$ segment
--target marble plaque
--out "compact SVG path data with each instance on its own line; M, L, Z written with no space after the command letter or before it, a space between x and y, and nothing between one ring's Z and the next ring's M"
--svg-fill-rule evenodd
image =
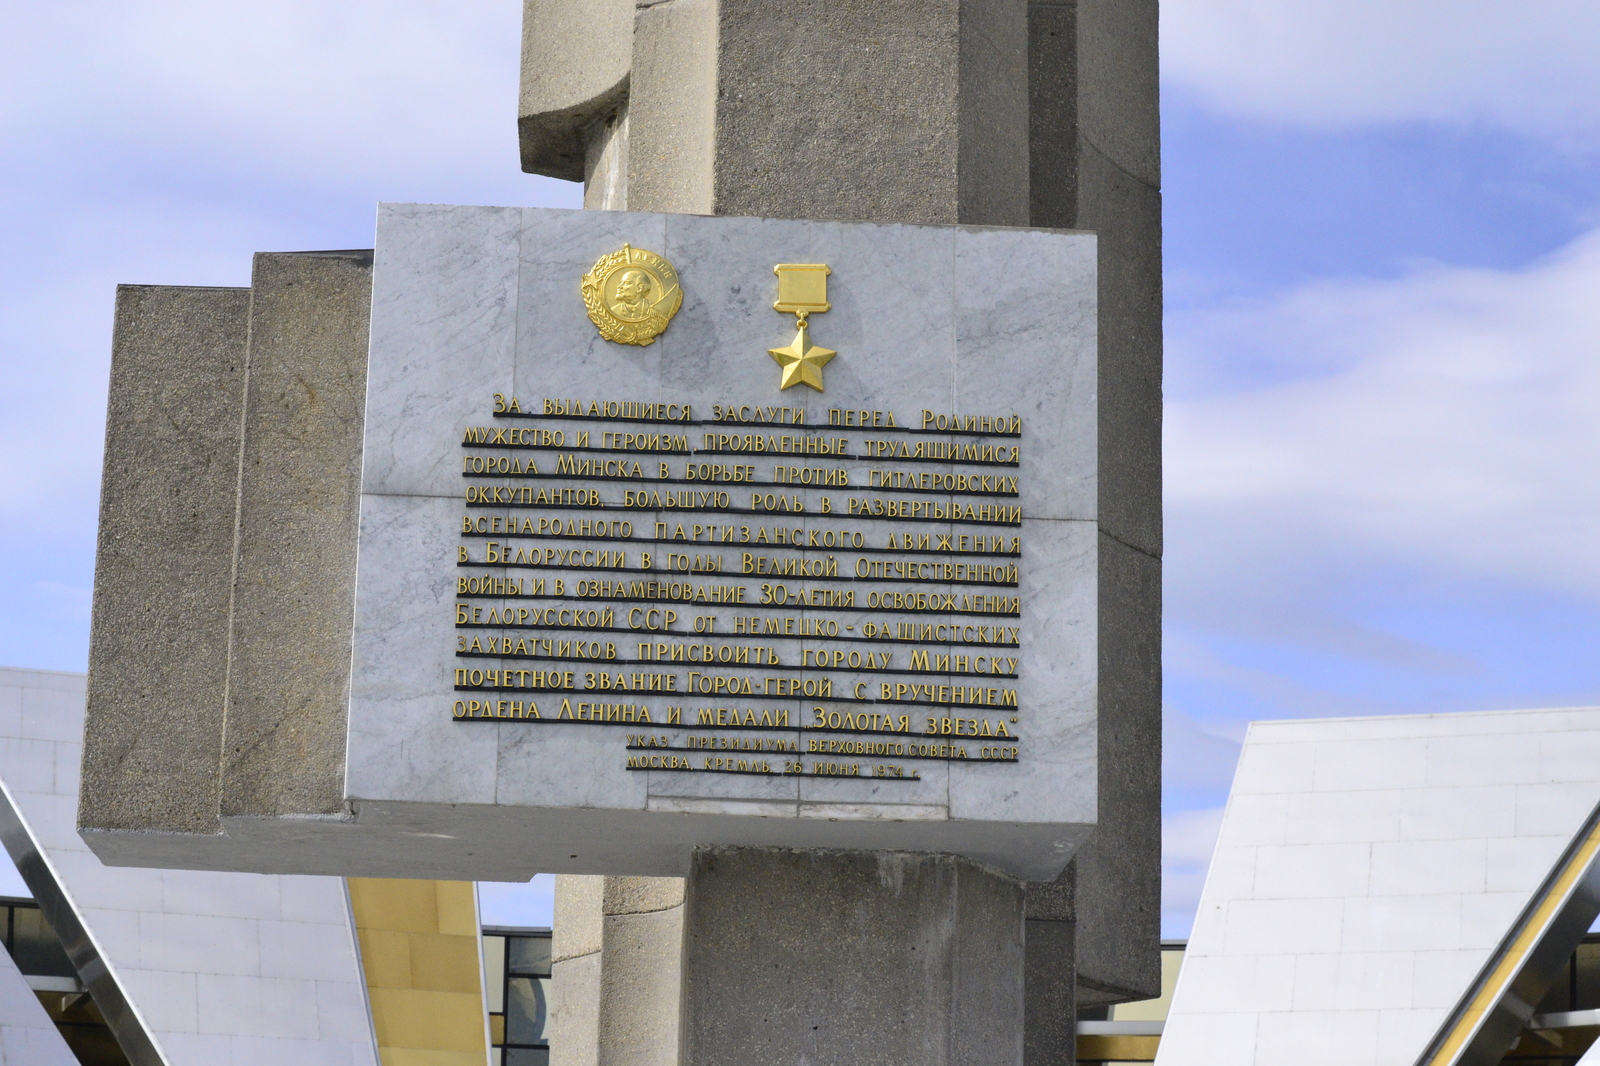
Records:
M383 205L378 219L365 436L347 783L351 802L471 849L505 847L540 871L678 874L697 843L959 852L1030 879L1054 877L1096 818L1097 527L1095 238L1086 234L532 209ZM780 313L778 263L829 268L784 276L786 309ZM794 311L810 307L802 337Z

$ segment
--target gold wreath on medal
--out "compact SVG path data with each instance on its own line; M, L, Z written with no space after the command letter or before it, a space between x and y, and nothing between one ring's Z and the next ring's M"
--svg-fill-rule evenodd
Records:
M589 316L604 339L618 343L650 345L665 329L682 304L682 292L674 266L660 255L625 244L622 249L602 257L581 280L581 292Z

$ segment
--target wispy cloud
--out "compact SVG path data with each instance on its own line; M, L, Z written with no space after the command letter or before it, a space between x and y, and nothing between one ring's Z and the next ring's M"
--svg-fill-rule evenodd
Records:
M1174 359L1202 365L1249 359L1264 368L1250 387L1197 388L1167 404L1167 511L1180 557L1205 563L1179 569L1174 587L1178 615L1252 614L1253 605L1305 580L1339 580L1329 569L1360 559L1581 591L1600 601L1600 486L1591 475L1600 464L1600 254L1600 230L1522 271L1485 271L1430 265L1401 280L1318 282L1273 302L1191 315L1172 323ZM1391 655L1431 656L1427 649L1347 631L1342 639Z
M1163 822L1162 864L1163 870L1162 901L1162 935L1168 937L1186 937L1189 932L1221 825L1224 808L1217 808L1168 813Z
M1217 106L1243 116L1324 126L1406 122L1484 123L1578 147L1600 146L1600 113L1592 106L1600 91L1600 65L1593 60L1600 35L1600 8L1587 0L1408 0L1402 4L1386 0L1164 0L1161 8L1163 75L1204 94Z
M0 127L14 148L19 142L61 158L135 154L152 170L193 166L197 161L255 179L297 182L335 177L357 186L401 168L452 174L471 167L517 168L514 132L522 6L510 0L470 0L444 5L428 0L355 0L333 5L300 0L247 4L200 3L195 0L105 0L90 4L0 3L7 27L0 54L7 75L0 93Z

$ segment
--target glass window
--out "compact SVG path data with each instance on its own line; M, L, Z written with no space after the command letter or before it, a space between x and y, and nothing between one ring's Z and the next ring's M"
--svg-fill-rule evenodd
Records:
M492 1066L546 1066L548 1059L548 1000L551 984L551 938L548 931L522 928L487 927L482 935L491 1043L497 1050L498 1057L492 1060Z
M548 1066L549 1056L548 1049L507 1048L504 1052L504 1066Z
M506 1008L505 1041L507 1045L547 1044L547 1031L548 1013L547 1009L548 977L509 977L506 986ZM512 1061L508 1055L508 1066Z
M485 981L488 1001L487 1010L492 1014L504 1012L503 981L505 966L506 937L501 936L483 936L483 950Z
M549 976L551 972L551 939L547 937L506 937L507 973L518 975Z
M38 908L15 907L12 912L13 934L12 954L18 968L24 975L76 977L76 970Z

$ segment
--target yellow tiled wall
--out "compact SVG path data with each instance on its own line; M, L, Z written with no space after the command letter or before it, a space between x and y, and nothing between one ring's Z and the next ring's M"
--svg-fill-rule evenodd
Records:
M474 884L467 882L350 878L348 882L382 1066L486 1066L487 1052L480 966L479 928Z

